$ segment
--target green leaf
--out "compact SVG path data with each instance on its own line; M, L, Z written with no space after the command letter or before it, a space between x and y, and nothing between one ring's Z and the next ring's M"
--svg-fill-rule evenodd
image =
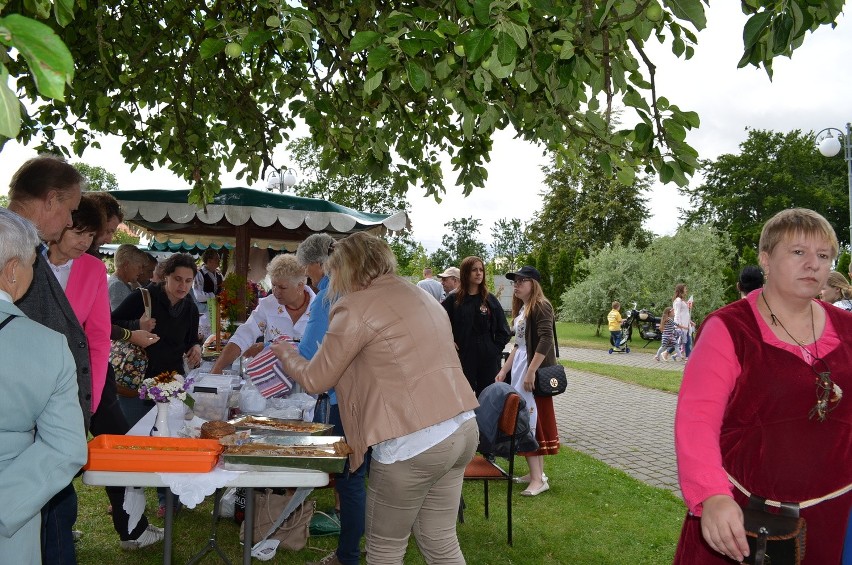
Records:
M747 51L753 47L760 39L760 37L766 28L772 15L768 12L761 12L763 13L756 14L749 18L744 27L743 36L744 47Z
M454 22L446 20L440 20L437 25L437 30L446 35L454 36L459 34L460 28L458 24Z
M787 14L780 14L774 21L771 29L773 37L772 53L776 54L783 54L787 49L790 43L793 25L793 18Z
M372 70L382 70L389 64L392 58L392 53L390 49L387 45L381 45L370 51L368 55L368 68Z
M502 33L498 36L497 57L501 64L506 65L514 61L518 50L518 46L513 38L507 33Z
M468 17L473 15L473 7L468 0L455 0L456 7L460 13L464 16Z
M699 31L706 27L706 16L703 5L701 0L663 0L664 5L678 18L690 21Z
M199 47L199 54L202 59L208 59L216 55L224 50L226 42L220 39L208 37L202 41Z
M415 61L409 61L406 65L408 80L411 87L415 92L420 92L425 87L428 76L422 67Z
M382 81L383 72L379 71L371 75L365 80L364 85L364 92L365 96L370 95L373 91L381 85Z
M380 38L380 34L374 31L358 31L351 40L349 47L352 52L359 52L371 46Z
M422 49L422 42L417 39L402 39L399 43L400 48L404 53L410 57L415 57Z
M20 112L21 104L16 94L8 87L8 72L5 66L0 65L0 136L12 139L16 138L20 132L21 120L21 114Z
M5 27L11 35L11 43L24 57L34 78L39 93L44 96L61 101L65 99L64 93L65 85L71 83L74 75L73 59L68 49L59 37L46 25L18 14L11 14L0 20L0 27Z
M526 48L527 44L527 34L525 28L511 21L505 21L501 23L502 32L512 37L515 42L520 49Z
M478 22L484 25L491 25L491 13L490 15L491 0L474 0L473 11L475 17Z
M74 18L74 0L55 0L54 9L55 17L58 24L62 27L67 26Z
M482 58L491 47L494 40L494 35L491 29L476 28L462 36L467 60L471 62L475 62Z
M635 180L635 170L631 167L622 167L617 170L616 175L618 182L625 186L632 186Z

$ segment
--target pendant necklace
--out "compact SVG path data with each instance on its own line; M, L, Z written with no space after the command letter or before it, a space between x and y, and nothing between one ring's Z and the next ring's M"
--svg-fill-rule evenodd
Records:
M779 325L790 338L799 345L805 360L817 376L817 404L809 411L809 419L817 418L820 422L825 421L828 413L836 407L843 395L841 387L832 381L830 375L830 369L819 373L814 365L817 360L821 361L825 366L825 361L819 357L817 342L815 335L815 327L813 309L813 303L810 304L811 319L814 353L807 350L804 343L796 338L786 329L781 320L776 318L762 291L761 296L765 305L769 311L772 325Z
M765 293L763 291L761 295L764 303L769 311L771 320L771 325L776 326L776 325L780 326L789 337L798 345L806 351L804 341L801 341L793 336L786 328L778 317L774 315L774 313L765 297ZM813 356L818 357L818 353L815 334L815 326L813 310L813 305L810 303L811 322L814 348L815 352Z

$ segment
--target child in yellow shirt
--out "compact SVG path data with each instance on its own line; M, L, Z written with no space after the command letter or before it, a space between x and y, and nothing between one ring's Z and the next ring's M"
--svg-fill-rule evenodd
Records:
M614 347L618 347L620 342L622 317L620 313L620 304L617 300L612 303L612 310L607 314L608 325L611 337L610 338L611 345Z

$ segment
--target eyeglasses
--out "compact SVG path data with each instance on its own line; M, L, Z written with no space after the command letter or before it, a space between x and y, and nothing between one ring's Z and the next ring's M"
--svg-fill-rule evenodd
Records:
M815 356L814 361L818 361L822 363L826 370L820 373L813 365L811 367L816 375L816 403L811 409L809 413L809 419L813 419L816 417L818 421L823 422L827 419L828 414L838 406L842 396L842 390L831 378L831 373L825 361Z
M516 277L513 281L513 285L515 286L519 286L526 282L531 280L530 278L522 277Z

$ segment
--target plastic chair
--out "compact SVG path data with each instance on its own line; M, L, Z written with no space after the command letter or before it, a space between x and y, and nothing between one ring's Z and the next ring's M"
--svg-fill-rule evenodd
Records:
M512 546L512 500L514 469L514 459L517 448L516 437L516 429L519 417L520 405L520 396L516 393L511 393L506 396L498 425L498 430L510 438L509 453L506 458L508 462L508 470L503 470L495 461L477 453L466 468L464 474L464 480L482 480L484 487L484 503L485 517L489 518L489 481L505 481L507 485L507 536L508 544ZM463 501L459 514L459 519L463 524Z

